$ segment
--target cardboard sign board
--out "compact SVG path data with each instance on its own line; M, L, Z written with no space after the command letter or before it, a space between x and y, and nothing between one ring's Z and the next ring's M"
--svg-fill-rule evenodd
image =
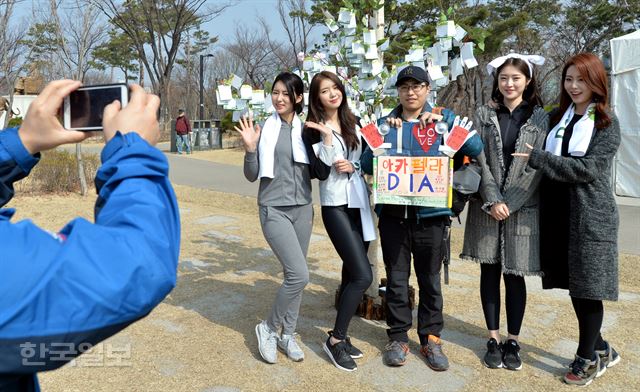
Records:
M451 208L452 192L453 162L449 157L435 156L377 156L373 161L375 173L373 185L374 199L375 204L389 204L447 208Z
M388 146L381 155L374 159L374 198L376 203L449 208L452 198L453 161L439 152L443 137L436 132L434 123L429 124L424 129L416 122L403 122L402 127L397 129L392 127L384 137L384 144Z

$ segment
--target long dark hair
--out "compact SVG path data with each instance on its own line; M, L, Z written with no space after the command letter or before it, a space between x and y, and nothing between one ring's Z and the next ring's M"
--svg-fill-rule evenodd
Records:
M523 60L519 58L508 58L504 63L495 70L494 75L494 79L491 98L494 101L500 104L504 104L504 97L499 88L499 76L501 71L507 66L513 66L525 76L529 82L523 93L523 100L529 104L532 111L536 105L542 107L543 103L539 93L535 75L531 74L528 64Z
M348 106L346 92L343 84L338 77L334 73L326 71L321 71L312 78L309 90L309 108L307 120L318 123L326 121L326 113L325 109L320 101L320 85L323 80L329 80L336 84L342 95L342 100L338 110L338 114L341 130L341 135L348 147L352 150L357 148L359 141L355 130L356 118ZM312 134L318 139L320 133L316 130L311 130Z
M570 66L575 66L580 75L584 80L586 84L592 92L592 100L595 104L595 128L600 129L608 127L611 123L611 119L608 114L608 102L609 98L608 91L608 78L603 64L599 58L594 54L585 52L576 55L570 58L563 68L560 91L560 99L559 110L552 119L552 124L557 124L573 101L564 87L564 82L566 77L567 71Z
M273 87L279 81L283 83L286 88L291 101L294 107L296 114L300 114L303 110L304 101L296 102L297 98L303 95L304 89L304 85L302 79L297 75L293 73L287 72L281 72L275 79L273 83Z

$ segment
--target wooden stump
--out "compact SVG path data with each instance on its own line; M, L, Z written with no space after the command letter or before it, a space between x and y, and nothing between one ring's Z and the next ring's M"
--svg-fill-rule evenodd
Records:
M376 299L366 294L363 297L357 309L356 314L358 316L370 320L386 320L387 305L385 299L383 287L386 287L387 282L386 278L382 278L379 288L379 293L378 298L380 299L380 303L376 303ZM415 290L413 286L409 286L409 304L412 311L415 307ZM335 300L334 305L337 310L340 301L339 290L338 288L335 293Z

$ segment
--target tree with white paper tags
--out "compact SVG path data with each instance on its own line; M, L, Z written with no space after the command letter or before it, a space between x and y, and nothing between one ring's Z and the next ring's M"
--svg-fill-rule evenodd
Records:
M394 29L398 29L396 21L385 23L385 10L390 2L374 0L343 0L339 9L333 14L326 9L322 9L322 18L328 31L325 35L325 43L311 54L299 54L302 64L299 74L308 83L315 73L325 70L333 71L344 80L351 109L366 120L386 115L397 103L397 92L394 86L397 74L408 65L418 66L427 70L432 81L432 90L436 91L461 75L464 69L472 68L478 65L474 55L474 47L482 48L484 36L476 34L472 37L452 19L456 8L452 7L445 12L440 12L434 27L435 36L414 37L408 46L408 50L403 58L389 56L400 61L390 62L385 60L384 55L391 49Z

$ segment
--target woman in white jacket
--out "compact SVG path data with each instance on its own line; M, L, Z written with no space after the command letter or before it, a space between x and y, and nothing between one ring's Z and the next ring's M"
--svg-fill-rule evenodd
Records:
M362 352L352 345L347 335L349 323L362 299L364 293L372 281L372 271L367 255L368 242L375 239L375 231L372 220L365 183L360 174L360 157L363 147L357 126L357 119L348 107L344 86L335 74L323 70L312 79L309 92L309 113L305 124L304 139L307 144L313 144L315 154L310 154L310 165L320 180L320 193L323 221L328 234L343 263L338 310L335 325L323 347L337 368L347 371L355 371L357 367L353 359L362 357Z

